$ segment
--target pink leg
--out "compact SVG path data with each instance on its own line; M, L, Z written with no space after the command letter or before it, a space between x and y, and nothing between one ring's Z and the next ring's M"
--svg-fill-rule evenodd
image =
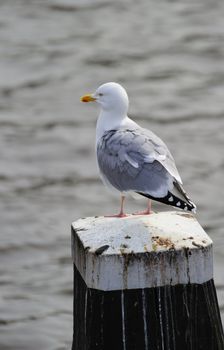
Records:
M135 213L132 214L134 215L149 215L153 213L151 209L151 201L152 200L148 199L147 209L144 211L139 212Z
M126 217L128 216L125 214L123 209L124 205L125 196L121 195L121 205L120 212L119 214L111 215L107 215L104 217L115 217L119 218Z

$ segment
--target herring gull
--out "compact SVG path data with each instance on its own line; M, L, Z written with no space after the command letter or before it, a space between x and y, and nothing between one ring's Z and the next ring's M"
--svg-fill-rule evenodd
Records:
M119 214L111 215L115 217L122 217L126 216L124 209L124 201L125 197L128 192L134 192L148 198L148 205L147 210L137 214L151 214L151 199L173 206L186 211L196 212L196 206L187 195L182 185L182 181L179 174L172 156L164 142L151 131L141 127L127 116L129 101L128 96L124 88L118 83L110 82L102 85L92 94L85 95L81 97L81 102L88 102L95 101L100 104L101 110L97 121L96 132L96 148L98 165L103 182L108 186L120 192L121 196L121 206Z

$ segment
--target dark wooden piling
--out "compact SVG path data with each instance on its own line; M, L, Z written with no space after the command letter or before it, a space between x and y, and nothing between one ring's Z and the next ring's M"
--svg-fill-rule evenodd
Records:
M72 350L201 350L224 350L224 337L213 279L212 256L212 242L203 230L194 217L186 213L168 212L145 216L131 216L123 219L111 218L92 218L82 219L72 224L72 251L74 263L74 332Z

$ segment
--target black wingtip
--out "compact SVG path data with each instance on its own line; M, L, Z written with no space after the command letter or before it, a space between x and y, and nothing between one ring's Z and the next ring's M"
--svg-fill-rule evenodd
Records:
M185 201L177 197L171 193L169 191L168 193L165 197L161 198L156 198L146 193L138 192L137 193L139 194L146 197L159 202L175 207L181 209L185 211L189 211L195 213L197 209L196 206L189 198Z

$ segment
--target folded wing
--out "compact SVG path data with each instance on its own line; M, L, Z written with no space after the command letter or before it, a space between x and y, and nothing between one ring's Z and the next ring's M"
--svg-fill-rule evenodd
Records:
M182 181L178 172L173 158L166 145L153 133L144 129L140 128L131 130L127 129L111 130L105 133L98 143L97 148L97 155L98 163L101 174L105 181L121 192L134 191L151 198L161 201L161 199L166 197L175 190L175 196L186 204L189 200L181 185ZM175 205L175 201L172 202L167 199L167 204Z

